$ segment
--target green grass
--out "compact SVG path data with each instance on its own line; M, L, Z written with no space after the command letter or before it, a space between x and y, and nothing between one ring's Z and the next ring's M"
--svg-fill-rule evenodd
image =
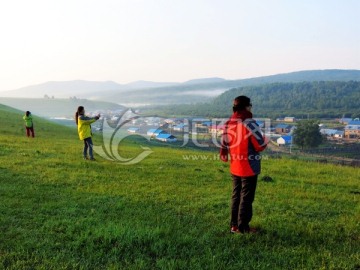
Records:
M252 225L262 230L256 235L230 235L229 230L229 209L231 185L227 164L213 159L216 153L149 145L154 152L140 163L130 166L104 160L99 157L97 162L88 162L81 160L82 142L78 140L76 130L47 122L35 117L36 139L26 138L21 117L22 113L0 105L0 269L359 269L360 265L360 186L360 173L358 168L337 166L285 159L269 159L263 161L263 175L270 175L275 181L258 183ZM120 147L121 155L131 157L138 153L140 145L147 142L139 140L126 140ZM100 138L95 138L95 144L100 144Z

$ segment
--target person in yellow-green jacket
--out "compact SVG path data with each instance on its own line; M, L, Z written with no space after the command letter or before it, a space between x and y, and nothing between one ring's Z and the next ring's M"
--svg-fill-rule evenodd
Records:
M25 122L25 125L27 137L30 137L30 133L33 138L35 137L33 121L32 116L30 111L26 111L25 116L24 114L23 118Z
M78 132L80 140L84 140L84 145L83 156L85 160L95 160L93 154L93 144L92 140L91 123L93 123L99 119L100 118L100 114L94 117L89 117L85 116L85 110L83 106L79 106L75 115L76 123L78 127ZM89 158L87 154L87 153L89 149Z

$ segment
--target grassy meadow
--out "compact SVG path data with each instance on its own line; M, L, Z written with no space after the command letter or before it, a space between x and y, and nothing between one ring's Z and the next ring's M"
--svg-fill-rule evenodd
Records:
M153 153L140 163L129 166L105 160L98 156L95 162L82 160L82 142L78 139L76 130L45 121L35 116L35 138L26 138L21 113L0 104L0 269L360 269L360 169L356 168L287 159L265 159L257 190L252 225L260 230L258 234L234 235L229 233L229 226L231 182L227 164L216 159L216 153L166 146L152 145L144 139L126 140L118 146L123 157L132 157L140 153L142 144L150 147ZM265 182L260 180L263 175L270 175L275 181ZM101 137L94 137L94 144L101 145Z

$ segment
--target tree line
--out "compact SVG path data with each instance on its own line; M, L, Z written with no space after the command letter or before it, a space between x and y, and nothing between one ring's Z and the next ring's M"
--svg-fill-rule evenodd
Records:
M273 83L264 85L240 87L231 89L222 94L211 101L206 103L174 105L148 108L148 113L153 113L161 115L192 116L221 117L226 117L231 114L232 102L235 97L241 95L245 95L251 98L253 105L253 110L256 117L267 117L275 119L279 117L292 116L299 118L337 118L342 116L355 118L360 116L360 108L359 104L360 98L360 81L350 81L346 82L340 81L320 81L318 82L282 83Z

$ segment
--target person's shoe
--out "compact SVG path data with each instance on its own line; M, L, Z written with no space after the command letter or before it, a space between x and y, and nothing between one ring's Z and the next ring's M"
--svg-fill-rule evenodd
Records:
M84 160L88 160L90 159L86 156L84 156L83 158Z
M230 230L230 233L236 234L240 234L241 233L237 226L232 226Z
M96 159L94 158L90 158L90 161L96 161Z

